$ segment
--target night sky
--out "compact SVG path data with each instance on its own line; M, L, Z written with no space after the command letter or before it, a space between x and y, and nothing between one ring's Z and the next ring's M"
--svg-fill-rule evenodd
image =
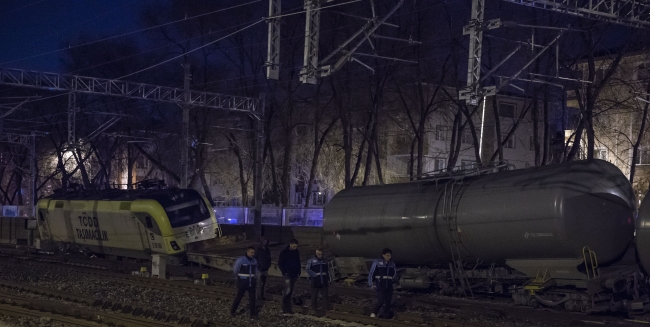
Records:
M55 51L68 44L74 45L81 35L102 37L115 35L139 29L138 11L146 3L153 0L0 0L0 63L0 67L57 72L61 72L59 61L62 51L46 54Z

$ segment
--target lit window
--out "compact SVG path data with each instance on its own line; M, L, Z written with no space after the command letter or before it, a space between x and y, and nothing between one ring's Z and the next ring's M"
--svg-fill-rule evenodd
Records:
M506 142L503 146L505 148L514 149L515 147L515 141L516 137L513 135L509 138L508 138Z
M472 169L476 167L476 162L472 160L462 160L461 163L461 169L463 170Z
M436 171L440 171L445 170L447 165L446 163L446 159L444 158L435 158L434 161L434 170Z
M473 138L472 140L471 130L467 129L463 131L461 142L465 144L473 144Z
M448 137L448 133L449 129L447 126L441 125L437 125L436 128L435 139L438 141L447 141Z
M649 165L650 163L650 149L640 149L637 154L637 158L636 163L638 165Z

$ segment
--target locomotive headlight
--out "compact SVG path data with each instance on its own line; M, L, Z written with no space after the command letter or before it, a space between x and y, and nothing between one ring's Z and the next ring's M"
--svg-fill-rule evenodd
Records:
M176 251L180 250L180 248L176 242L177 241L171 241L170 244L173 249L174 250L178 250Z

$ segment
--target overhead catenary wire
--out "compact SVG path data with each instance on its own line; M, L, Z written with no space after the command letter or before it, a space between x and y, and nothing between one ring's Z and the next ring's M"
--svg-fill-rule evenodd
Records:
M93 41L86 43L68 47L37 55L38 56L70 49L115 38L148 30L179 22L187 21L191 19L210 14L215 13L214 11L209 13L203 14L163 24L148 28L138 30L98 40ZM136 54L132 55L105 62L110 63L135 56L147 53L155 50L174 46L174 43L169 45L163 46ZM460 0L451 0L446 3L429 6L418 10L415 12L419 12L431 9L436 7L443 6L456 2L460 2ZM203 34L196 37L181 40L178 42L183 42L200 38L215 33L213 32L207 34ZM0 65L13 62L25 60L35 56L31 56L13 60L8 62L0 63ZM100 66L106 63L103 63L77 70L72 73ZM345 26L329 30L323 30L320 32L325 32L339 30L346 27ZM220 11L224 11L232 8L233 7L217 10ZM294 13L295 14L300 13L304 13L305 10ZM402 16L403 14L396 14L395 17ZM297 36L293 38L302 38L304 37ZM262 0L256 0L250 3L254 2ZM410 11L404 14L410 14Z
M261 1L262 0L254 0L241 4L240 4L226 8L219 9L211 12L201 14L194 16L181 19L170 22L125 33L100 39L87 42L42 53L34 55L0 63L0 65L4 65L16 62L34 58L46 55L68 50L93 44L126 36L154 29L181 22L186 22L186 21L205 16L237 8ZM86 21L80 24L88 22Z
M193 49L182 54L163 61L145 68L118 78L116 79L122 79L148 70L154 68L163 64L180 58L185 56L190 53L194 52L201 49L216 43L235 34L243 31L260 23L265 21L265 19L260 19L240 29L218 39L201 46Z
M147 69L153 68L154 67L151 67ZM171 60L175 59L173 58L171 59L169 60ZM222 81L218 81L216 82L220 82ZM44 99L40 99L38 100L42 100ZM194 49L197 50L199 49ZM254 75L249 75L252 76ZM64 95L63 93L62 95ZM58 96L60 96L59 94ZM36 99L35 101L37 101ZM193 49L193 51L194 51L194 50ZM459 50L459 52L460 52L460 51ZM162 64L162 63L161 62L161 64ZM146 70L146 69L145 68L145 70Z
M30 7L43 2L47 0L39 0L41 1L34 2L30 4L28 4L24 6L10 10L6 12L0 13L0 17L1 16L18 11L25 8Z
M159 49L173 46L172 44L167 46L163 46L155 49L151 49L141 53L124 57L109 61L105 63L99 64L92 66L83 68L76 71L75 72L100 66L109 63L132 57ZM145 29L141 30L135 31L116 36L94 41L92 42L98 42L109 39L121 36L128 34L136 33L140 31L147 30ZM172 22L159 25L149 28L148 29L154 28L175 23L175 22L184 21L187 19L182 19L184 20L179 20ZM422 11L430 9L441 5L433 5L435 6L429 6L416 11ZM203 37L207 35L205 34L192 38L184 40L185 41ZM209 12L205 14L199 15L188 18L189 19L195 18L204 15L210 14ZM232 47L227 49L235 48L239 48L237 47ZM226 10L230 8L228 8L221 10ZM395 16L401 16L400 14ZM448 4L441 4L446 5ZM404 13L409 14L410 13ZM248 4L250 3L245 3ZM241 4L244 5L246 4ZM210 12L213 13L215 12ZM339 29L341 28L336 28ZM327 31L322 31L325 32Z

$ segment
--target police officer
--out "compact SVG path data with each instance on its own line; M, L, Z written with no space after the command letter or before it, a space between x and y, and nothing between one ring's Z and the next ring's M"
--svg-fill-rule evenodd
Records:
M329 281L330 283L328 268L328 262L324 257L322 248L317 248L315 252L315 257L309 259L305 269L307 273L311 278L311 308L315 311L317 308L317 303L318 293L320 292L324 300L323 307L324 310L328 310L329 305L328 292Z
M260 245L257 249L255 253L255 258L258 263L257 269L259 274L260 284L258 291L258 298L262 300L266 300L264 296L266 280L268 275L268 271L271 265L271 256L270 249L268 246L269 241L265 237L261 237L260 241Z
M389 317L392 315L391 306L393 290L393 284L396 278L396 266L392 260L392 252L389 248L382 249L381 258L374 261L369 273L368 284L376 290L378 301L371 313L371 317L376 317L383 305L384 307L384 316Z
M283 276L285 283L285 287L282 300L282 310L284 315L293 314L292 308L291 297L293 293L295 283L300 275L301 271L300 255L298 249L298 242L296 239L292 239L289 244L280 254L278 262L278 266Z
M256 276L257 264L257 260L254 258L255 254L255 248L251 246L247 248L246 255L239 258L236 262L233 271L237 281L237 294L232 305L230 313L231 317L234 317L239 304L245 292L249 292L249 303L250 319L257 320L258 318L256 310L256 286L257 280Z

